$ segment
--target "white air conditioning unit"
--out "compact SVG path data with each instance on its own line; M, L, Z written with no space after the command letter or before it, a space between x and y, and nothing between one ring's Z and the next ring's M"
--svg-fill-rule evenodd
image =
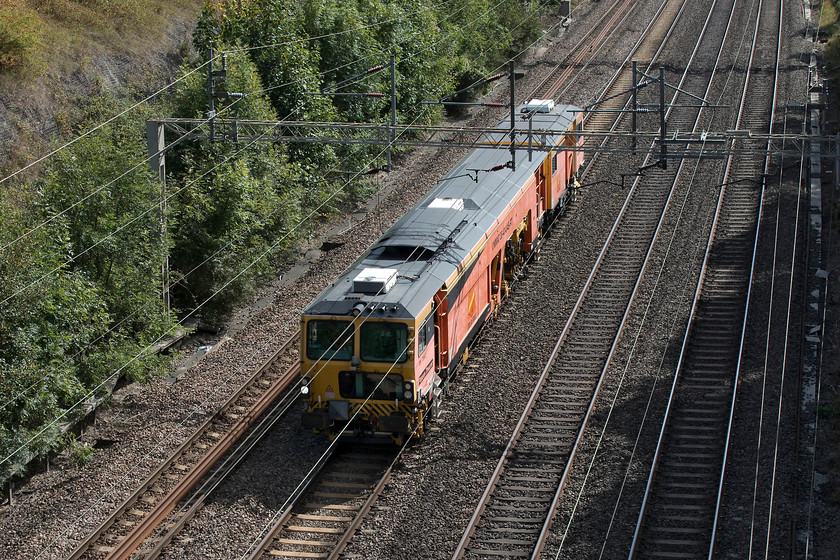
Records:
M385 294L396 284L398 270L393 269L364 268L353 281L353 292L373 294Z

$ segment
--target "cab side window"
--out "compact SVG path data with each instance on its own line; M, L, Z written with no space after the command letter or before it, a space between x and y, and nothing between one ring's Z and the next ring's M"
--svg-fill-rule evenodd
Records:
M422 353L428 345L432 342L434 325L433 320L434 314L430 313L418 330L417 336L418 338L418 355Z

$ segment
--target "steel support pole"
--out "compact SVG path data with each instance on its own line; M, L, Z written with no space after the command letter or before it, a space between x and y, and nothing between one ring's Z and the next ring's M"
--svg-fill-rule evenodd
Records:
M392 147L394 130L396 126L396 83L395 60L395 55L391 53L390 62L390 69L391 87L390 100L391 104L390 121L387 133L388 138L387 157L387 167L386 171L390 172L392 168Z
M511 167L515 172L516 166L516 139L515 116L515 80L514 63L512 59L509 65L510 85L510 143L511 163Z
M156 175L160 183L160 203L159 207L161 230L161 243L164 243L168 236L167 215L167 203L165 177L165 148L164 125L161 121L147 121L147 145L149 165L152 173ZM168 248L166 249L162 266L162 297L167 315L167 319L171 308L170 303L170 297Z
M659 70L660 92L660 140L661 144L660 149L660 164L662 169L667 169L667 150L665 141L666 135L666 122L665 117L666 113L665 104L665 90L664 67L660 66Z

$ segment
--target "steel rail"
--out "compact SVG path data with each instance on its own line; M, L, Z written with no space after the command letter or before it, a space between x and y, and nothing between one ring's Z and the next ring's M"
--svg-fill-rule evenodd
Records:
M465 549L472 529L477 523L484 510L492 491L499 480L504 467L504 457L508 456L514 446L529 411L538 397L543 384L560 351L577 314L582 306L600 266L618 229L619 225L629 206L633 192L637 184L634 184L625 200L590 273L585 283L582 291L552 351L535 388L525 407L525 411L514 429L514 433L502 454L502 460L499 461L479 502L479 506L475 511L452 559L459 558L459 552ZM647 37L668 3L666 0L662 4L634 47L614 74L602 93L601 97L605 96L618 81L622 74L626 72L628 63ZM583 173L586 174L593 165L593 157L589 162ZM620 119L616 118L611 130L616 128L619 124ZM606 136L602 142L607 141Z
M664 207L641 268L620 324L614 341L601 372L597 386L587 411L586 416L574 446L570 454L570 458L564 470L560 484L549 508L549 512L539 536L532 560L538 560L541 553L549 536L554 516L558 508L573 462L583 438L585 427L596 402L599 391L617 348L621 333L630 314L633 303L638 292L664 221L677 183L681 174L684 162L681 161L674 178L672 188ZM691 57L692 61L703 41L716 1L710 10ZM714 71L709 79L704 97L707 95L714 79ZM702 113L702 108L695 117L694 128L695 130ZM687 70L683 75L680 85L680 90L688 74ZM715 62L715 68L717 68L720 58L720 52ZM634 183L633 188L639 183L638 178ZM644 162L647 163L650 158L649 154ZM662 45L667 41L667 36Z
M653 53L645 43L671 5L667 0L662 2L649 24L643 31L640 37L601 92L598 99L605 99L628 89L632 84L632 79L628 77L628 66L633 58L641 54L645 58L650 60L652 65L653 61L657 60L664 46L664 41L660 43L657 49ZM600 136L601 140L597 148L585 144L584 149L590 149L594 150L592 157L588 161L583 173L585 175L593 168L600 154L606 153L606 146L610 140L615 138L621 119L615 117L609 127L602 126L590 137L595 140ZM588 113L584 121L584 128L597 127L597 123L606 119L607 113ZM670 16L674 22L678 20L686 3L682 2L677 13ZM650 134L649 139L653 141L658 138L659 134L655 132ZM622 112L630 106L629 98L621 108ZM584 138L586 139L586 131L584 130Z
M276 402L271 410L258 415L260 419L259 424L250 429L245 437L234 443L235 447L218 466L214 466L213 472L204 477L205 481L197 490L189 489L189 496L184 498L180 509L171 514L177 518L167 525L165 534L157 536L151 535L152 547L150 551L140 550L142 556L147 560L153 560L159 556L168 545L184 528L204 504L206 500L225 480L258 443L262 440L275 423L286 414L295 401L294 399L276 399L283 393L282 389L279 393L272 391L266 392L266 398ZM294 381L300 375L300 363L292 365L286 372L285 379ZM280 386L282 382L275 385Z
M670 203L673 191L681 174L684 161L680 165L674 177L671 192L664 207L639 273L616 336L599 377L598 385L594 393L582 427L571 453L560 483L550 506L548 515L538 538L538 542L531 560L537 560L549 536L554 514L557 510L568 477L576 454L583 437L586 423L594 407L600 387L606 374L618 345L619 339L630 312L652 254ZM713 3L690 58L693 61L703 41L710 22L715 3ZM714 80L714 70L708 81L703 97L707 96ZM697 128L702 112L702 108L695 117L693 130ZM681 90L688 75L687 68L677 90ZM661 51L670 33L671 29L656 54L657 58ZM714 64L715 69L719 66L720 52ZM673 101L667 112L669 115L673 106ZM639 182L638 178L634 183L634 189ZM645 163L646 165L650 157L648 154Z
M578 42L532 91L531 98L554 98L555 94L575 71L576 67L582 62L588 53L592 51L594 47L600 47L605 41L607 35L615 30L617 24L624 14L629 14L628 9L633 0L617 0L589 29L586 33L581 36ZM590 39L600 27L600 31L594 38ZM609 16L610 20L604 23Z
M328 456L323 457L294 494L283 512L249 555L247 560L254 560L265 557L297 557L338 559L349 542L390 480L394 468L404 449L396 450L386 448L365 454L360 454L349 448L342 448L332 445ZM330 511L336 508L340 515L312 514L318 511ZM327 503L314 503L309 498L320 498ZM363 502L357 506L351 504L358 501ZM361 466L361 472L353 472ZM341 477L338 482L331 479ZM315 525L301 525L307 522ZM343 489L346 493L336 492Z
M299 363L288 369L252 406L236 423L201 459L156 506L107 556L108 560L126 560L164 520L177 505L221 459L230 448L246 434L249 429L282 393L298 379ZM269 368L277 353L262 367Z
M277 534L288 521L292 514L294 506L297 505L302 496L305 495L323 471L326 466L332 459L335 453L336 446L332 444L313 467L291 497L290 504L271 527L267 533L260 541L248 557L248 560L254 560L264 553L273 541Z
M600 269L603 258L614 237L617 226L622 219L631 197L629 195L615 224L581 295L541 377L537 387L534 391L502 458L497 465L478 506L472 517L453 557L459 558L465 555L479 521L488 506L491 495L497 490L509 456L517 443L530 412L541 393L550 369L557 358L559 349L566 341L570 326L576 319L584 300L588 295L595 273ZM667 204L664 204L654 233L648 246L647 253L624 311L606 361L599 376L586 414L583 419L563 473L543 522L542 529L531 553L531 558L538 558L549 532L553 515L556 510L575 452L579 446L586 423L594 405L594 401L616 346L623 325L626 321L634 295L637 291L644 272L644 267L663 221ZM498 539L515 545L523 544L522 537L515 539ZM675 178L668 192L673 193L677 178ZM491 554L491 551L481 550L475 554ZM514 551L506 550L505 555L515 555ZM638 179L633 186L634 191L639 183ZM699 119L699 112L695 117Z
M119 558L132 554L177 505L196 486L198 482L239 438L243 433L241 429L235 429L236 436L230 433L220 442L222 446L215 446L190 472L138 526L110 552L108 558ZM146 558L155 558L191 518L203 502L205 495L195 499L193 505L171 525L166 534L158 538L151 551L147 553ZM138 496L132 496L78 548L70 558L79 558L91 547L94 541L102 535L131 504L136 502ZM199 438L203 432L207 430L214 418L222 414L221 411L201 425L198 431L150 476L144 487L148 488L159 478L167 464L174 463L188 445ZM175 127L186 133L180 126L193 124L190 119L167 119L166 124ZM266 124L258 121L237 121L233 126L260 126ZM234 402L245 390L245 386L222 407L223 411ZM477 129L473 131L464 129L457 132L464 133L470 132L485 133L497 132L497 129ZM625 12L629 2L625 1L619 14ZM578 45L578 49L584 43L583 38ZM608 24L616 22L617 15ZM359 125L363 128L376 128L363 125ZM605 36L603 29L599 37ZM261 401L261 411L265 403ZM217 481L209 491L216 487ZM335 123L323 123L329 126ZM348 127L355 128L355 124ZM361 516L357 522L361 523Z
M745 311L741 329L741 336L730 409L729 422L721 467L720 483L718 489L711 539L711 544L708 558L711 560L714 550L723 495L723 489L735 410L737 391L740 381L741 365L743 357L747 323L752 293L753 282L755 273L756 256L759 240L764 203L764 194L770 163L769 154L764 159L760 203L756 220L756 229L753 252L745 304ZM768 133L772 133L775 116L776 99L778 94L779 66L781 54L782 34L784 19L783 3L779 1L779 17L773 81L773 90L771 95ZM751 69L755 53L755 47L751 50L750 65ZM741 102L741 106L746 105L746 90ZM736 128L741 126L740 114ZM756 34L758 35L758 24ZM761 0L770 2L771 0Z
M287 509L272 526L251 554L249 560L256 559L263 555L272 542L287 523L297 502L305 493L323 469L328 461L322 460L317 466L316 470L310 475ZM390 478L392 472L390 468L366 501L359 515L357 515L333 550L327 557L331 559L338 557L364 519L365 515L382 491ZM575 64L584 58L585 52L583 46L587 45L586 40L611 12L607 12L577 44L564 61L577 51L582 53L576 60ZM606 36L606 32L617 21L619 16L625 12L630 3L629 0L624 0L620 10L613 16L605 29L598 36L602 39ZM460 133L473 132L477 134L484 133L497 133L498 129L491 129L459 130ZM567 70L556 80L566 80L571 70ZM543 86L548 78L532 93L531 97L539 95L538 88ZM558 81L552 90L556 91L562 82ZM620 3L616 2L611 10Z
M111 551L111 545L104 543L96 546L97 541L116 525L118 520L130 512L134 518L140 512L134 512L130 509L140 501L160 503L159 492L151 491L166 473L168 477L176 477L179 482L184 478L189 467L195 468L199 461L191 465L183 458L194 455L198 460L203 454L207 446L199 441L207 438L219 440L216 430L220 424L229 424L230 420L224 419L238 419L243 416L236 409L241 399L249 399L247 394L251 387L261 382L267 372L268 366L284 352L288 351L300 336L296 334L290 338L257 369L237 391L227 399L217 411L200 425L189 438L170 454L167 459L161 462L159 467L155 470L91 533L76 548L68 558L74 560L92 552L105 553ZM122 525L134 528L138 523L127 519Z
M730 157L727 162L701 269L678 362L648 479L629 554L631 560L644 552L640 550L647 517L653 497L653 487L663 458L668 424L673 420L677 394L682 380L688 353L692 347L692 337L698 328L698 311L703 297L708 295L704 290L722 214L727 187L735 159ZM724 441L710 536L708 541L707 558L712 559L722 498L726 464L728 455L744 346L760 228L760 217L763 211L765 180L762 180L756 222L743 314L741 318L737 357ZM750 76L759 36L762 3L760 0L758 10L758 21L756 22L744 86L742 90L735 127L740 127L746 104L747 93L750 88ZM770 130L774 119L781 38L782 18L780 9L779 24L777 36L773 90L770 103ZM692 541L672 539L667 543L663 541L662 546L670 546L671 553L687 553L686 548ZM764 158L763 173L765 177L769 164L769 154ZM680 532L680 525L671 518L671 524L675 533ZM692 525L698 520L692 519Z

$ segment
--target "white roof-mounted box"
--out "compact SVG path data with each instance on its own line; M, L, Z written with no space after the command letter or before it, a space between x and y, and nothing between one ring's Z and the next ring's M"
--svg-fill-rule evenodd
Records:
M523 112L528 112L549 113L554 108L555 104L554 100L548 99L532 99L524 104Z
M435 198L429 203L428 208L447 209L459 210L464 210L464 199L460 198Z
M396 284L398 270L393 269L364 268L353 281L353 292L373 294L385 294Z

